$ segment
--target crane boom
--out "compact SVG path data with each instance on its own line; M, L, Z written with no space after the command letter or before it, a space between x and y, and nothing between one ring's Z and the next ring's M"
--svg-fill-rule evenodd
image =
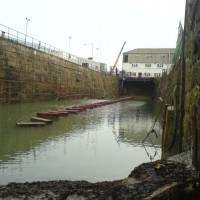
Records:
M126 43L126 42L125 40L121 49L115 62L114 65L111 70L111 75L114 71L114 70L116 67L120 56Z

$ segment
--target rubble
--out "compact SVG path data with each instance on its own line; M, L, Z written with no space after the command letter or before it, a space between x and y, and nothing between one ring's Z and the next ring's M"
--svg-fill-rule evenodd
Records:
M127 178L121 180L92 183L85 181L70 181L66 180L42 182L10 183L7 185L0 186L0 200L15 200L24 199L28 200L37 199L62 200L132 200L130 199L139 200L144 199L148 200L159 199L172 199L181 200L194 199L200 197L198 193L199 179L193 171L186 167L186 165L178 162L167 160L157 160L156 162L144 163L134 169Z

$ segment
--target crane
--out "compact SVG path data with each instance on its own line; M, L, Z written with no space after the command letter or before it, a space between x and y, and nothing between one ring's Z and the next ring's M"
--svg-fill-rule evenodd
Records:
M111 69L111 73L112 75L116 67L120 56L126 43L126 42L125 40L121 49L115 62L113 67Z

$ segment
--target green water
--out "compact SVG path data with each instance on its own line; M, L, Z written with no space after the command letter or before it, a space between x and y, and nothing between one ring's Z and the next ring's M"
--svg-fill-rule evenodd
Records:
M152 159L160 159L160 134L158 138L152 135L151 140L147 139L144 147L141 143L145 137L157 115L158 109L151 101L139 101L131 100L84 111L75 115L71 115L54 120L53 124L42 127L17 127L15 123L24 121L28 122L32 116L36 116L36 112L56 110L70 106L98 102L101 100L89 100L71 100L50 102L9 105L0 105L0 184L6 184L12 182L39 181L64 179L75 180L86 180L92 182L121 179L127 177L134 167L144 162L148 162ZM158 134L161 127L158 121L155 127Z

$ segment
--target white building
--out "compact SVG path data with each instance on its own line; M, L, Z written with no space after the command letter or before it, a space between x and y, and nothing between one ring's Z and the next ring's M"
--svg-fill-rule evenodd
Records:
M170 70L173 63L173 60L175 52L175 48L164 48L160 49L156 48L156 49L151 48L153 49L147 48L149 49L136 49L123 53L123 58L122 69L124 72L126 77L136 77L134 78L141 77L158 77L162 76L163 73L169 73Z

